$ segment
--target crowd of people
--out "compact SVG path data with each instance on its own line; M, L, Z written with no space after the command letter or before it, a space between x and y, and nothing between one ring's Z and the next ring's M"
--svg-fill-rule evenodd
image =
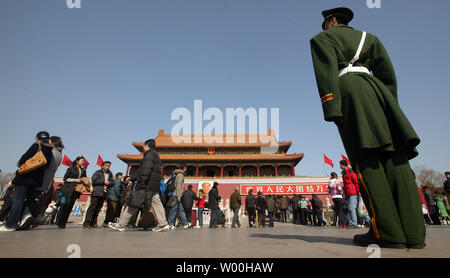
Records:
M91 179L87 178L86 171L83 167L85 160L82 156L76 158L66 172L63 179L64 183L54 191L53 182L56 171L61 163L64 146L60 137L51 135L44 131L36 134L36 141L25 153L18 162L19 169L7 188L3 197L4 203L0 211L1 231L10 231L30 229L42 224L56 224L59 228L64 229L76 202L85 190L91 193L89 206L84 215L83 228L108 228L115 231L125 231L138 227L160 231L174 230L178 226L186 229L191 227L202 228L204 212L208 211L210 216L209 229L225 228L225 213L221 208L222 198L219 194L219 183L215 182L207 194L200 188L198 197L190 185L184 189L184 179L187 169L186 164L181 164L166 182L161 175L161 162L153 139L146 140L143 148L144 154L141 166L136 174L131 177L119 172L115 175L110 171L111 161L104 161L100 169L93 174ZM340 165L342 172L342 184L338 179L338 174L332 171L328 185L328 191L333 203L332 207L333 215L332 219L324 220L324 203L315 193L310 200L305 196L294 194L291 199L286 195L265 195L261 192L254 193L251 189L245 199L244 207L238 187L230 196L229 210L233 213L231 228L241 228L240 217L242 207L248 218L248 227L269 227L274 227L275 223L291 223L296 225L333 226L352 229L370 225L370 218L360 197L358 179L346 160L341 160ZM423 187L424 199L424 219L427 224L450 224L450 207L447 196L450 191L450 172L445 172L447 179L443 188L437 188L432 192L427 186ZM45 161L44 165L24 172L20 170L38 155ZM98 227L98 217L106 201L106 213L102 225ZM196 213L192 213L195 205Z

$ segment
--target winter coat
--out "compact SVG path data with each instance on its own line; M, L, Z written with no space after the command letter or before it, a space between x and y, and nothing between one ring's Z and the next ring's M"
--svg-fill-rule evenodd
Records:
M447 211L450 211L450 205L448 200L448 196L445 195L441 197L443 197L444 204Z
M219 201L221 198L219 195L219 193L217 187L213 186L211 190L209 191L208 196L208 208L212 210L216 210L219 209Z
M274 198L271 197L266 199L266 207L269 213L272 213L276 211L276 202ZM298 208L298 205L297 206Z
M308 201L304 198L301 198L299 201L299 205L300 209L307 209L308 205Z
M286 197L282 197L280 201L279 208L283 210L285 210L289 208L289 201Z
M123 186L123 182L118 178L117 177L114 181L114 185L109 187L107 187L107 200L113 202L119 202L121 198Z
M138 171L132 178L132 180L136 180L139 187L143 187L152 192L160 192L161 176L161 163L159 155L155 149L151 149L145 152Z
M172 173L176 174L176 177L174 182L175 184L175 190L173 194L174 197L182 197L184 192L184 172L180 170L176 170Z
M194 191L188 189L188 190L185 191L182 196L182 203L184 208L186 209L190 209L193 207L194 201L195 200L197 201L201 199L197 197Z
M346 169L342 171L342 176L344 184L344 189L345 195L346 197L359 194L359 190L358 181L356 174L349 168Z
M66 172L63 178L64 182L64 183L61 188L61 190L63 194L66 198L69 198L73 194L75 193L75 189L78 184L78 183L71 181L71 179L78 179L84 177L86 177L86 170L80 167L81 171L78 171L78 167L76 166L72 166L66 170Z
M206 198L205 194L200 193L199 195L199 199L197 203L197 207L200 208L205 208L205 202Z
M246 205L246 211L247 209L248 208L255 208L255 196L253 194L249 194L246 198L245 203L246 203L245 207Z
M114 185L114 178L113 173L109 170L105 172L101 169L100 169L93 174L91 178L93 189L93 191L91 197L106 197L107 188L109 187L113 187ZM105 173L108 175L108 180L110 184L107 186L105 183Z
M52 159L49 164L47 168L45 169L42 186L38 188L35 189L38 191L47 191L52 186L54 181L54 177L59 166L60 166L62 159L62 149L59 147L53 147L52 152Z
M265 212L266 208L266 202L264 197L260 196L259 195L256 199L256 209L260 212Z
M299 196L296 196L291 199L292 205L292 209L294 210L298 210L299 208L299 207L298 203L300 199Z
M444 190L449 194L450 194L450 179L448 179L444 182L443 186Z
M46 168L49 166L53 158L52 151L52 147L49 145L41 143L41 150L45 157L47 162L44 166L39 168L35 170L24 174L20 174L16 170L16 175L12 181L12 184L17 185L28 185L35 188L39 187L43 185L43 180ZM22 156L17 164L18 167L22 166L27 160L31 158L37 153L39 149L39 144L34 142L29 148Z
M343 191L340 182L337 180L339 179L331 179L329 182L328 188L328 192L331 196L333 198L340 198L344 197L342 195Z
M437 205L439 209L439 213L441 217L448 217L448 214L443 200L442 196L438 195L436 196L434 196L434 200L435 200Z
M312 209L315 211L322 211L323 209L323 203L318 197L314 197L314 199L313 197L311 202L312 206Z
M241 206L241 197L239 192L237 191L236 191L231 195L230 200L230 209L239 209Z

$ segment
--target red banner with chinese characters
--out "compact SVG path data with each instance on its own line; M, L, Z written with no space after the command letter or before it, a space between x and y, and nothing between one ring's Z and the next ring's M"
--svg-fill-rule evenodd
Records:
M296 185L288 184L279 184L267 185L269 184L261 185L256 184L240 185L240 195L248 195L248 191L253 188L253 194L257 196L257 192L261 191L264 195L269 194L281 195L302 194L328 194L327 190L329 185L324 183L322 184L294 184Z

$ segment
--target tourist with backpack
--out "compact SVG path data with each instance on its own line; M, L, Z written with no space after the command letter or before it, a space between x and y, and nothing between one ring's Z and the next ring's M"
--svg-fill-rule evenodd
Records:
M300 211L300 221L301 225L307 225L307 216L308 206L308 202L304 197L300 195L299 197L299 201L298 203Z
M182 164L178 169L173 172L176 174L175 183L175 190L171 198L171 206L170 206L168 222L171 230L176 229L175 222L177 214L182 224L185 229L190 227L192 225L188 221L186 215L181 198L182 198L184 190L184 176L187 169L186 165Z
M127 208L124 210L117 223L109 223L109 229L116 231L126 231L131 218L141 208L149 211L152 206L155 212L158 225L153 231L162 231L170 229L166 219L164 208L161 201L160 192L161 170L161 164L160 157L156 149L155 139L150 139L145 142L143 147L144 155L137 173L132 179L134 183L134 186L129 195Z
M337 216L338 220L338 228L345 228L346 222L344 211L344 204L345 202L343 198L343 190L339 181L336 173L332 171L328 186L328 192L331 196L336 210L335 211L335 215ZM336 223L336 221L333 222Z

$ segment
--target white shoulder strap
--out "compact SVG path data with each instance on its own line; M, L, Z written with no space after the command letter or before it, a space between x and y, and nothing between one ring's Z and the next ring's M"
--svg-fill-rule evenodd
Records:
M354 57L350 62L350 65L348 66L352 66L359 58L359 56L362 50L363 46L365 42L366 34L368 34L364 31L363 31L361 40L356 53Z

